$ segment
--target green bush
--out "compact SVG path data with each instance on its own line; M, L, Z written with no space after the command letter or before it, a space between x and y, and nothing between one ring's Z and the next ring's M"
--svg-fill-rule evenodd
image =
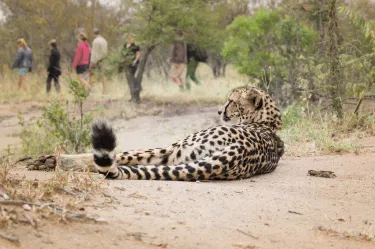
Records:
M303 120L304 114L304 108L303 104L299 102L296 102L292 104L285 109L282 114L282 127L283 129L298 124Z
M74 97L74 104L78 109L78 115L75 113L69 113L68 108L64 109L59 101L50 101L43 109L43 113L40 119L36 121L36 126L34 125L26 124L21 114L19 117L19 123L23 128L20 136L24 153L30 155L36 155L53 153L57 146L67 153L81 153L86 152L90 144L90 123L93 119L92 114L85 114L83 111L83 104L87 97L88 93L80 82L74 79L70 79L69 86L70 91Z
M290 16L286 15L285 11L281 9L274 10L262 9L258 9L254 15L248 16L238 16L234 20L227 28L229 35L225 42L222 52L223 57L232 62L239 72L248 76L261 82L261 86L267 89L272 93L283 85L276 84L278 80L283 84L289 82L288 77L294 65L299 63L300 57L310 55L313 50L317 34L313 29Z

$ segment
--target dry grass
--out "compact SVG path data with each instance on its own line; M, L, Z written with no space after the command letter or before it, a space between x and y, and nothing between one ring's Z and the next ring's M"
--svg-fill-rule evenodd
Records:
M192 82L192 88L190 92L180 92L178 87L169 80L159 76L153 76L153 78L148 78L145 76L142 85L143 89L142 94L143 98L152 100L160 103L169 102L184 104L190 103L194 104L221 103L232 88L249 83L247 78L238 74L234 68L228 66L226 77L215 79L210 68L205 64L201 64L198 69L197 74L203 85L197 86ZM48 100L45 91L45 87L46 73L32 73L27 75L27 83L29 88L28 93L19 92L17 89L17 76L15 71L11 72L5 72L4 76L1 80L2 91L0 93L0 100L3 102L39 101L44 102ZM124 76L115 76L109 80L109 94L105 95L102 94L102 88L101 84L96 83L91 95L88 99L90 101L104 101L109 99L113 100L120 99L129 99L130 97L126 79ZM76 77L72 74L70 75L64 75L61 77L62 95L55 94L53 86L50 99L57 98L64 100L73 100L69 94L68 89L68 83L69 77Z
M332 237L336 237L342 239L350 240L363 241L368 241L372 242L375 240L375 236L374 234L370 232L371 228L370 227L369 231L355 232L351 231L343 231L343 232L321 226L319 226L315 229L322 233L328 236Z
M58 170L51 174L49 178L44 180L39 180L22 177L21 179L12 169L16 166L11 163L11 157L7 156L0 159L0 227L6 233L1 233L0 236L13 242L18 243L18 238L9 234L16 225L25 224L35 228L42 225L46 222L65 222L73 220L87 221L88 220L95 220L95 218L89 216L84 212L83 203L89 200L90 195L98 192L103 181L102 177L96 175L88 172L69 172Z
M355 144L355 141L364 137L375 135L375 119L371 116L365 116L359 117L347 112L343 120L338 120L330 114L322 111L316 108L313 110L307 108L304 104L291 106L284 111L283 121L284 126L279 134L287 146L287 155L309 155L326 154L359 153L361 148Z

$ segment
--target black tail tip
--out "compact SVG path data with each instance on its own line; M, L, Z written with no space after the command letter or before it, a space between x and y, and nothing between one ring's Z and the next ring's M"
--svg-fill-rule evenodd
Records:
M114 150L116 146L116 137L113 131L113 128L106 120L98 119L92 123L92 145L95 150L104 150L109 151L109 152Z

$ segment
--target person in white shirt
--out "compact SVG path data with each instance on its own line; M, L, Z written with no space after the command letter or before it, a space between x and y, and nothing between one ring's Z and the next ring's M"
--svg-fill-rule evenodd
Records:
M90 62L91 75L90 80L90 85L92 85L92 80L93 76L97 73L98 74L103 85L103 93L107 93L107 84L104 73L104 62L108 52L108 46L107 42L100 34L100 30L98 29L94 29L93 34L94 39L92 45L91 55Z

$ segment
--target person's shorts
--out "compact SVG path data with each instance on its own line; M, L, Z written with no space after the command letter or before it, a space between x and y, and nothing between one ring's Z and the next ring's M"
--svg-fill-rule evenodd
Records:
M89 65L78 65L76 68L76 74L83 74L87 72L89 68Z
M105 60L103 59L99 61L94 65L96 66L91 65L90 67L90 71L95 72L103 72L104 70L104 68Z
M23 76L27 74L29 70L28 68L18 68L18 74L19 76Z
M185 79L186 75L187 67L187 65L182 63L180 64L172 63L171 66L170 76L172 77L176 77L180 78Z

